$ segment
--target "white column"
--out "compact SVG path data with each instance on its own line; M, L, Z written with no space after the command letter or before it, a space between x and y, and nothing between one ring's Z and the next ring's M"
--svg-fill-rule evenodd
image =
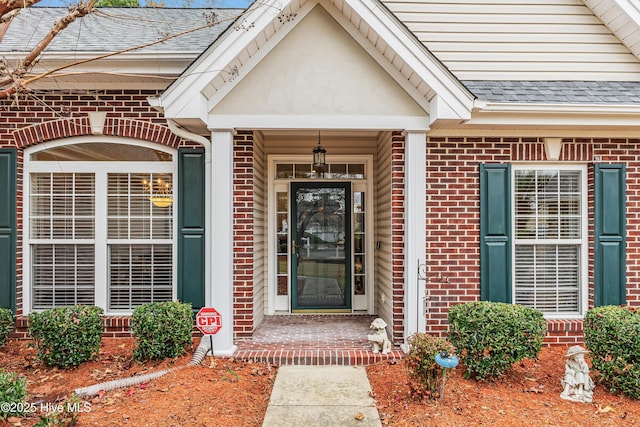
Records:
M210 168L210 179L206 194L210 221L208 231L211 243L208 273L209 281L207 296L208 306L213 307L221 314L222 328L214 337L214 355L219 356L230 356L237 350L233 342L233 190L233 130L212 130L211 147Z
M405 226L404 230L405 252L405 338L416 332L424 332L426 327L425 321L424 304L425 291L423 282L418 283L418 265L425 262L426 254L426 131L407 131L405 138Z

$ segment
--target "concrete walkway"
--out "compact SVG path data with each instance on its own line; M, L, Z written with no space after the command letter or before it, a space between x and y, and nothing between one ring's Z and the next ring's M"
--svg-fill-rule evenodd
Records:
M373 399L370 395L371 389L364 366L303 366L291 365L279 367L264 421L262 427L298 427L329 426L344 427L348 426L375 427L381 426L378 412ZM360 420L356 419L360 413L364 417Z

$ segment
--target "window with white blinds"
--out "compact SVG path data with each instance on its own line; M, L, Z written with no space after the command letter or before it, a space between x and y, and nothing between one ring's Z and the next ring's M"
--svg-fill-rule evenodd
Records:
M109 280L108 305L110 310L132 309L137 305L154 302L171 300L172 296L173 271L172 246L172 204L165 206L154 198L154 188L172 188L172 174L142 174L114 173L108 175L108 217L107 221L109 264ZM163 197L171 197L170 193L162 190ZM151 183L146 186L140 183Z
M581 314L584 308L585 283L583 277L583 261L586 256L586 169L579 166L571 168L563 167L531 168L515 166L514 171L514 299L515 303L531 307L550 315Z
M32 307L38 309L44 309L67 305L85 304L90 305L94 304L94 275L95 185L93 173L35 173L31 175L30 216L30 232L32 268Z
M109 157L103 154L90 156L95 144L62 145L33 152L25 158L25 171L29 177L29 184L25 189L25 195L28 199L25 230L29 252L25 256L25 282L30 284L26 295L30 304L26 311L81 304L102 306L107 312L129 312L138 305L151 302L172 300L174 296L175 247L173 178L176 164L171 153L158 151L155 145L143 143L123 152L121 148L128 145L105 142L97 145L103 149L98 153L109 152ZM64 149L64 160L54 161Z

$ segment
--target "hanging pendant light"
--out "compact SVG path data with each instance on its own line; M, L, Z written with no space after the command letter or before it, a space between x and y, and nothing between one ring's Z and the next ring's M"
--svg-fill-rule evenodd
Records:
M165 208L170 206L173 204L173 200L170 183L159 178L155 181L145 179L142 181L145 194L149 194L149 199L155 207Z
M320 131L318 131L318 144L313 150L313 170L319 177L323 178L325 173L327 169L326 158L326 149L320 145Z

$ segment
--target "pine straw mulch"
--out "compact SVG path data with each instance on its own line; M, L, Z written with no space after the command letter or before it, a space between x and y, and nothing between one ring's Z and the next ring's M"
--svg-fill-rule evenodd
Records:
M560 399L560 379L563 375L566 347L544 347L537 361L523 361L498 380L481 382L463 378L463 367L448 371L444 400L418 402L410 399L403 362L383 362L366 367L383 426L518 426L525 425L548 426L640 426L640 402L608 393L603 386L597 384L592 405L570 402ZM247 363L228 358L207 357L202 366L180 369L151 382L111 391L86 399L77 418L77 426L261 426L278 368L262 363ZM175 359L156 362L139 363L132 360L133 339L103 339L101 350L96 358L74 369L66 370L45 367L36 359L36 352L27 341L11 341L0 349L0 368L21 373L27 377L29 400L38 410L28 416L0 422L2 426L33 426L46 411L63 403L76 388L167 368L185 366L191 358L190 354Z

